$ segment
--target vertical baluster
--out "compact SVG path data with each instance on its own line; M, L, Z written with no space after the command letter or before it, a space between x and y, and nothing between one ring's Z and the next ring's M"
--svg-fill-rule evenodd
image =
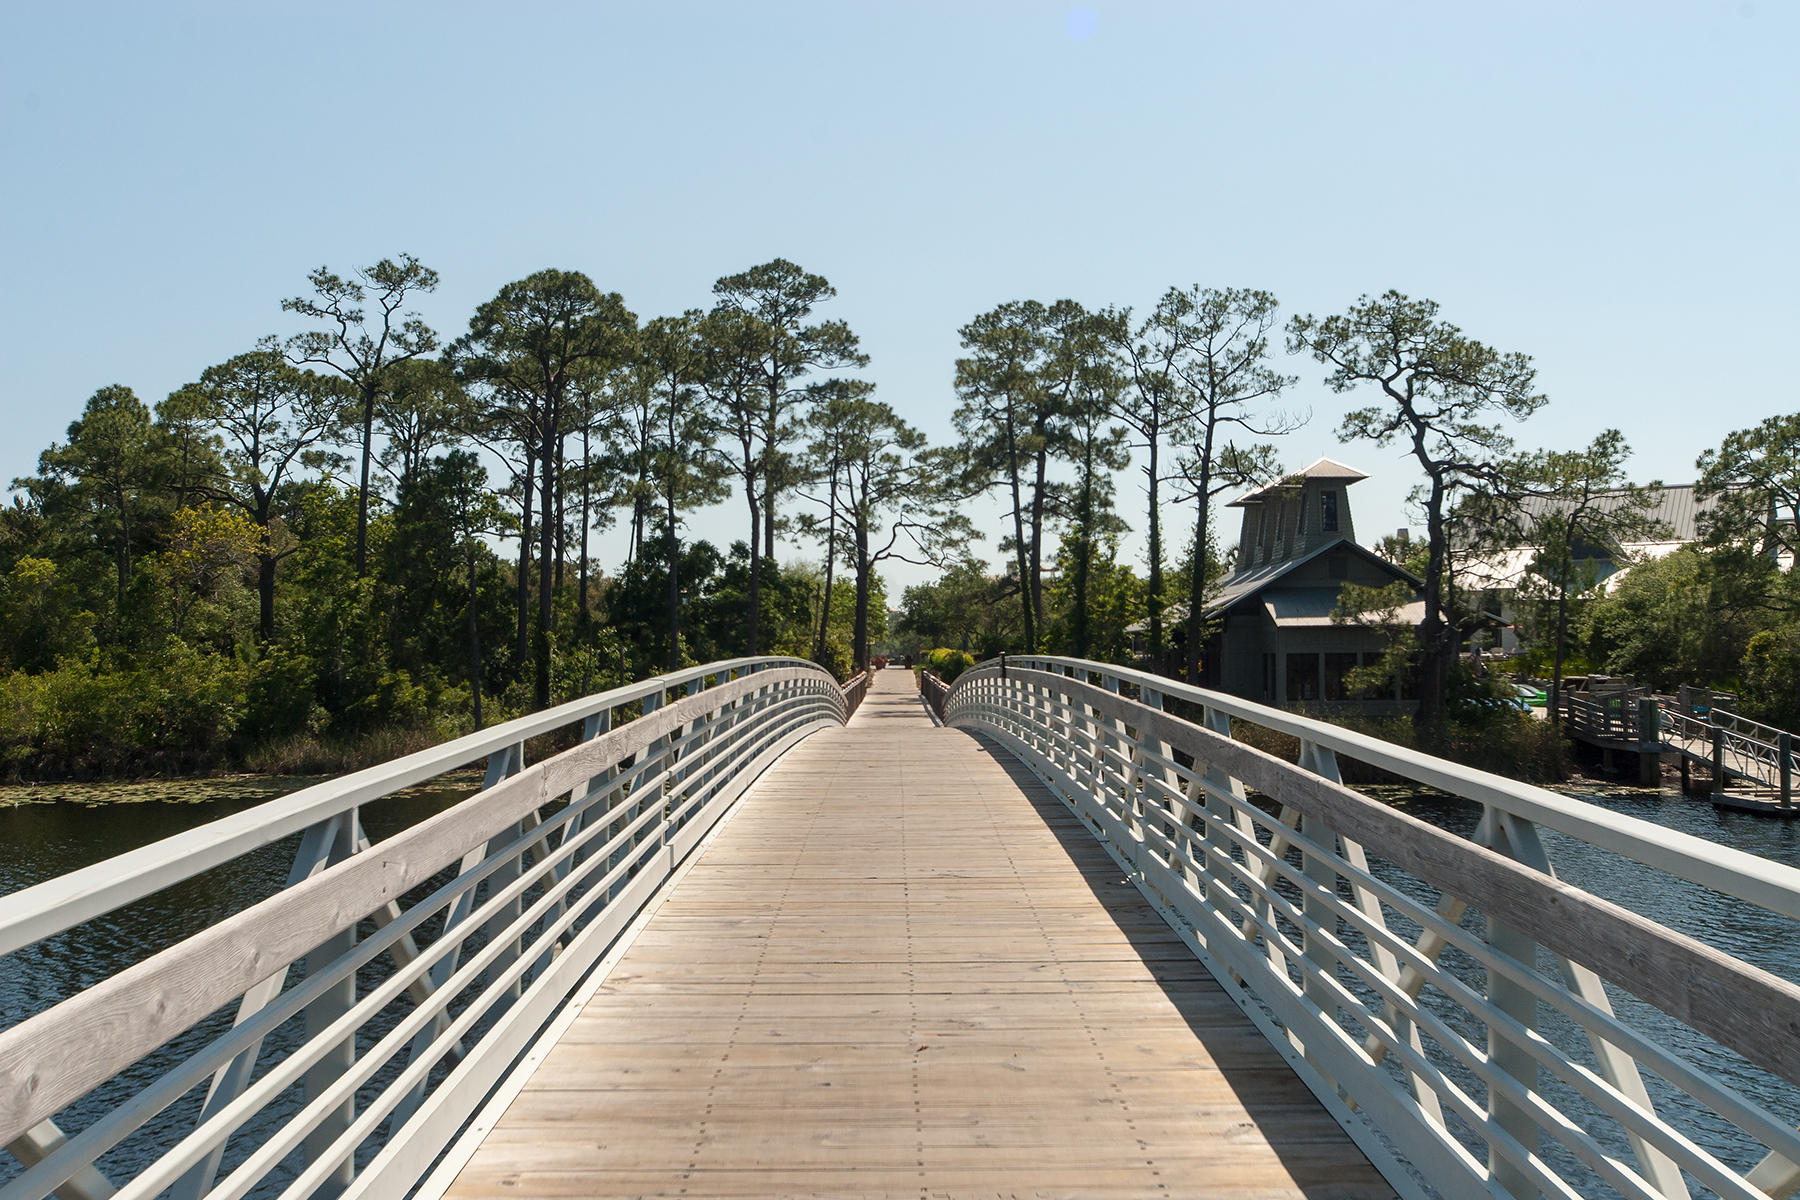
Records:
M1526 1048L1500 1028L1488 1026L1488 1051L1493 1065L1532 1092L1538 1091L1538 1065ZM1495 1008L1528 1030L1536 1030L1538 1022L1537 999L1528 989L1497 973L1489 973L1488 998ZM1530 1112L1489 1088L1489 1114L1494 1123L1530 1151L1538 1148L1538 1128ZM1486 914L1486 940L1494 949L1509 956L1528 969L1535 969L1537 943L1525 932L1496 919L1492 914ZM1496 1182L1510 1195L1521 1200L1535 1200L1541 1193L1522 1169L1498 1154L1490 1144L1488 1163ZM1511 857L1519 857L1501 819L1493 819L1495 849Z
M326 1028L349 1012L356 1001L356 973L352 971L304 1009L305 1034L308 1042L321 1036ZM332 1046L304 1075L304 1093L309 1100L324 1091L355 1064L355 1039L353 1034ZM347 1098L305 1135L302 1152L308 1164L326 1155L336 1138L347 1130L355 1117L354 1096ZM357 930L353 924L308 953L305 959L309 976L356 946ZM354 810L335 822L330 834L329 862L340 862L355 852L354 815ZM335 1196L352 1181L354 1162L346 1157L315 1194L326 1197Z
M1335 892L1339 876L1335 863L1330 856L1336 845L1336 832L1311 817L1304 817L1302 829L1307 839L1316 849L1305 849L1302 858L1302 871L1315 888L1307 890L1301 908L1309 924L1303 931L1303 952L1307 961L1304 976L1304 993L1320 1009L1325 1023L1336 1023L1336 996L1325 980L1337 978L1337 960L1324 942L1325 933L1337 934L1337 917L1331 905L1314 889ZM1302 741L1299 763L1302 767L1334 782L1342 780L1333 750L1309 741ZM1324 1073L1323 1065L1309 1052L1308 1059Z
M60 1149L69 1139L54 1120L46 1119L6 1144L3 1148L27 1168L34 1166ZM53 1194L60 1200L108 1200L117 1190L109 1178L91 1163L79 1169L56 1188Z
M1590 1031L1586 1034L1600 1076L1641 1108L1652 1113L1656 1111L1637 1063L1630 1054ZM1499 824L1505 835L1504 843L1492 846L1553 879L1557 875L1533 823L1511 814L1500 814ZM1680 1169L1668 1155L1641 1136L1627 1129L1625 1133L1639 1164L1640 1172L1667 1197L1688 1197L1690 1193ZM1601 978L1590 968L1556 953L1553 957L1571 992L1609 1017L1614 1011Z
M660 798L661 788L650 788L648 782L660 769L667 738L648 744L637 756L635 778L630 787L630 795L620 822L626 826ZM616 851L610 865L614 867L635 857L637 850L647 836L657 836L657 832L640 830L631 837L631 844ZM665 692L660 689L642 700L642 714L644 718L664 704ZM609 899L617 897L636 870L629 868L610 890Z
M236 1098L250 1080L262 1044L259 1040L235 1056L214 1074L195 1126L205 1122ZM337 833L345 818L338 815L306 828L285 885L290 888L328 866L331 861L332 849L338 845ZM216 1147L184 1174L170 1192L174 1200L192 1200L205 1194L212 1187L223 1152L223 1146ZM239 1025L280 995L292 966L277 971L248 991L242 999L233 1025Z

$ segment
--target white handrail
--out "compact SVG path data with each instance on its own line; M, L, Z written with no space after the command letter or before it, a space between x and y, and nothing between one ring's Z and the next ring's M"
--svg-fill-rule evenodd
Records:
M1701 838L1607 810L1552 791L1451 762L1319 720L1133 669L1055 656L1006 657L1008 667L1084 672L1182 701L1330 749L1337 754L1548 827L1649 866L1800 920L1800 870ZM976 671L999 672L997 659L977 665Z
M568 728L592 717L692 683L777 666L815 666L807 660L786 657L736 658L651 678L512 720L394 760L329 780L0 898L0 957L256 849L408 787L482 761L533 738Z

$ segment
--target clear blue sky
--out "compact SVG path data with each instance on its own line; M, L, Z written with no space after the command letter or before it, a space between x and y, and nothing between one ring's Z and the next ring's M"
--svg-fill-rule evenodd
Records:
M707 304L712 280L779 254L827 276L841 291L831 308L862 335L881 394L935 437L947 437L957 326L999 301L1027 297L1147 306L1169 285L1260 286L1289 310L1325 314L1387 287L1439 300L1446 317L1499 348L1533 354L1552 405L1516 432L1524 446L1575 446L1612 424L1626 431L1640 478L1689 481L1696 452L1767 415L1793 410L1800 12L1793 4L1694 1L1686 4L896 4L9 4L0 10L0 478L25 474L97 386L122 381L151 402L267 333L298 328L278 307L322 262L340 270L408 250L443 274L421 312L449 336L503 283L546 265L583 270L645 317ZM1417 477L1396 452L1338 445L1332 431L1351 401L1325 392L1317 366L1290 359L1313 422L1282 445L1290 467L1330 453L1373 475L1352 495L1364 541L1407 522L1402 499ZM736 505L695 527L715 539L737 535Z

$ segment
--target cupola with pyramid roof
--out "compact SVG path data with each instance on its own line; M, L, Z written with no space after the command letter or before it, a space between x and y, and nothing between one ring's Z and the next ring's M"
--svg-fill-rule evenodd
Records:
M1237 570L1299 558L1324 545L1342 539L1354 542L1354 526L1346 494L1348 486L1368 476L1332 459L1322 457L1309 466L1234 500L1229 506L1244 509L1237 561Z

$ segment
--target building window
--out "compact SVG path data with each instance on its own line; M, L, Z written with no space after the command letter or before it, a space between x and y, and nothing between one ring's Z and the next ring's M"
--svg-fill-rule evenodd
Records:
M1320 656L1317 652L1307 653L1291 653L1286 656L1286 676L1287 688L1285 700L1289 704L1314 701L1320 699Z
M1324 698L1329 701L1339 701L1353 698L1345 684L1347 674L1358 665L1358 655L1354 653L1327 652L1324 656Z
M1320 530L1324 533L1334 533L1338 531L1338 498L1336 490L1322 490L1321 495L1321 519Z
M1275 547L1279 547L1283 544L1285 535L1285 502L1277 502L1274 538Z

